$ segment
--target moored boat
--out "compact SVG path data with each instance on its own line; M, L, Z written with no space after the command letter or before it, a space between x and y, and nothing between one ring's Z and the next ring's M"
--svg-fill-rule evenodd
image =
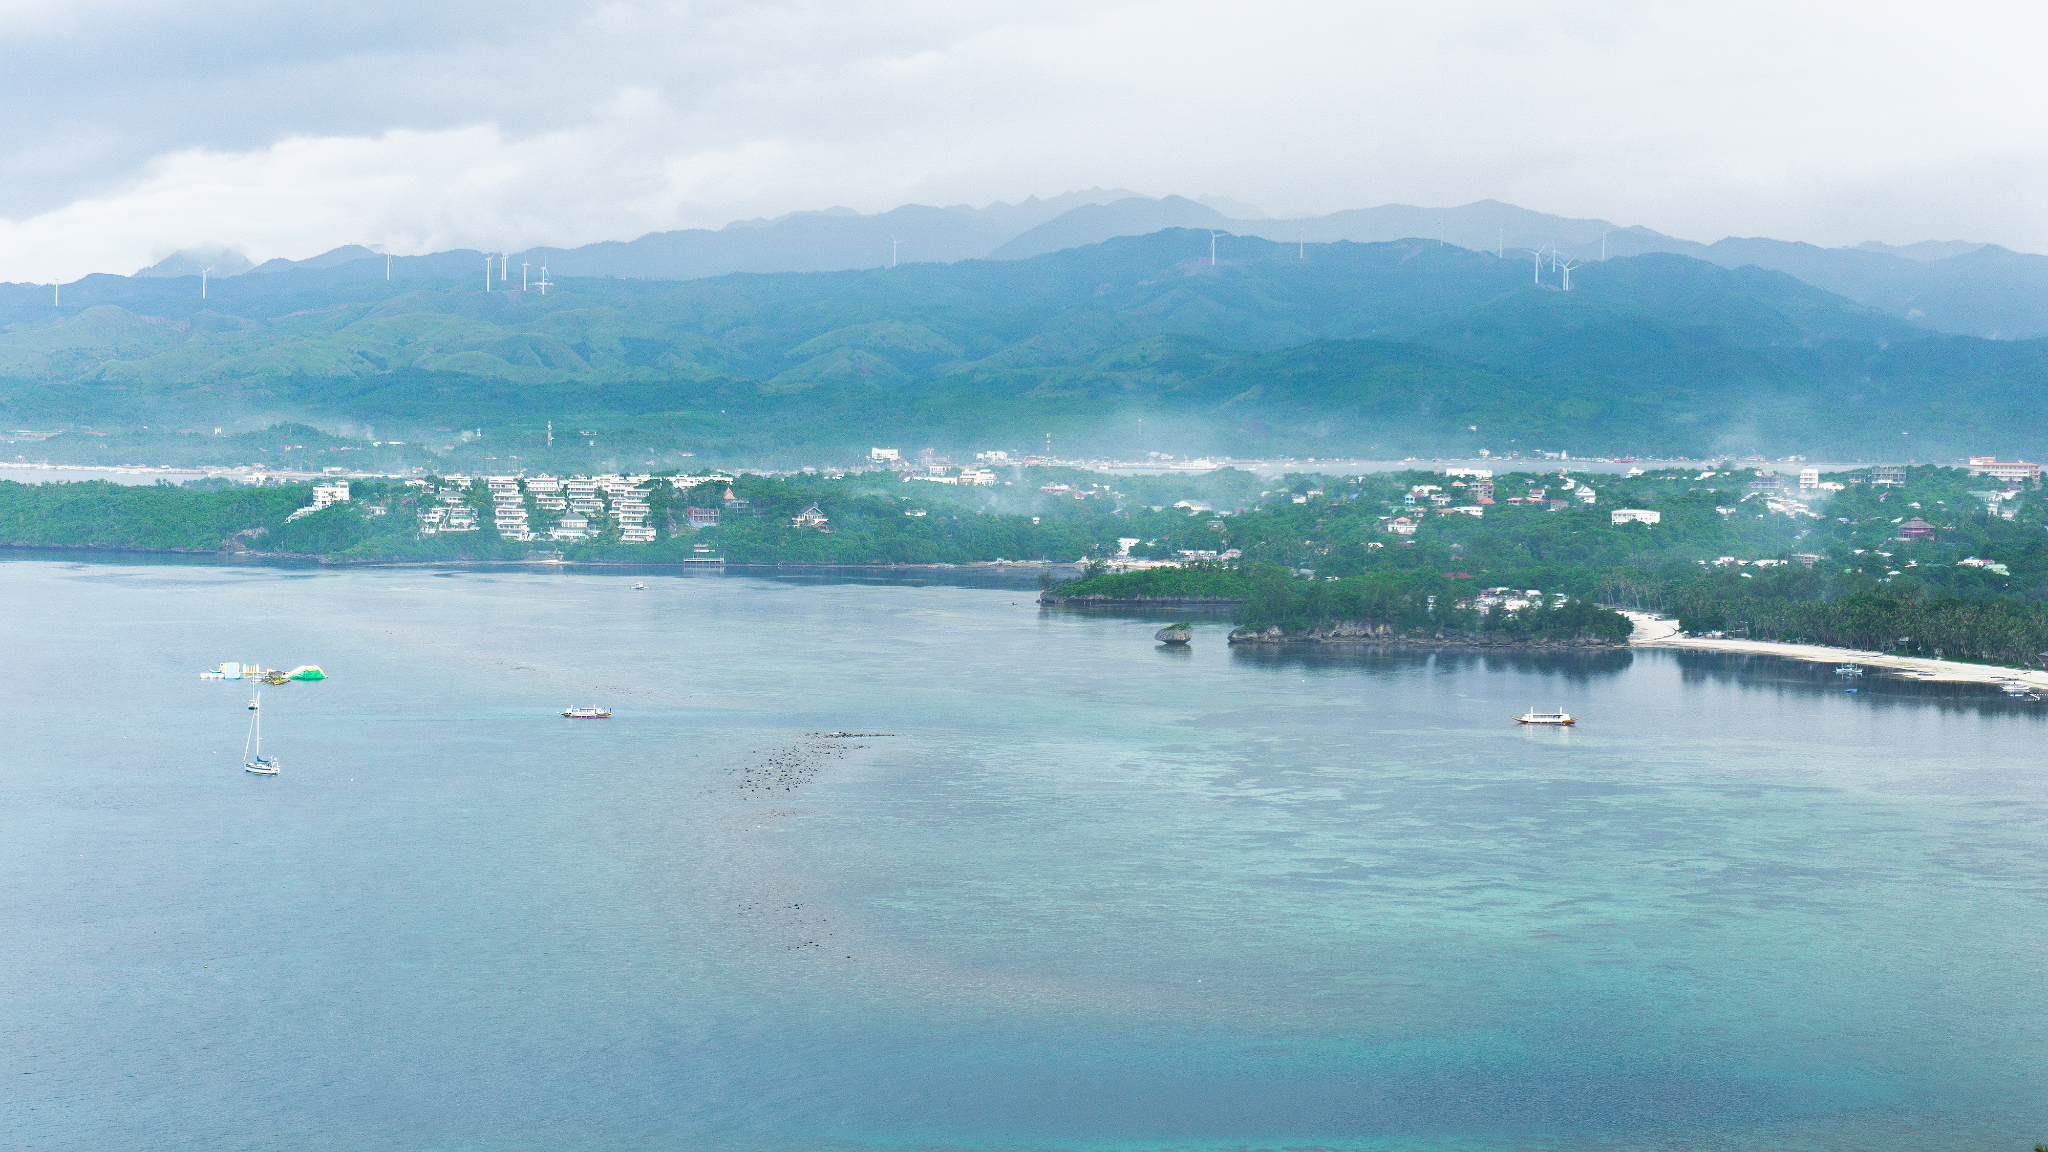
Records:
M1532 725L1555 726L1566 726L1575 724L1577 718L1561 710L1538 713L1532 706L1525 714L1513 718L1518 723Z
M245 771L254 774L276 776L280 774L280 763L274 758L264 756L261 751L260 706L260 692L252 695L249 707L253 714L248 736L245 740Z
M593 719L610 718L612 714L609 708L601 706L571 706L560 713L564 718L581 719Z

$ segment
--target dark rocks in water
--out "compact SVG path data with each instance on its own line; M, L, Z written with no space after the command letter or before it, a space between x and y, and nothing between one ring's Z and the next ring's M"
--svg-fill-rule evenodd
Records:
M1170 625L1157 631L1154 638L1160 642L1171 645L1185 645L1191 642L1193 634L1191 624L1182 623Z
M1539 638L1510 636L1497 633L1436 631L1404 634L1392 626L1339 620L1305 631L1288 631L1277 626L1261 629L1246 627L1237 628L1227 637L1230 644L1312 645L1327 644L1365 644L1445 647L1519 648L1524 649L1591 648L1626 648L1628 641L1593 638Z

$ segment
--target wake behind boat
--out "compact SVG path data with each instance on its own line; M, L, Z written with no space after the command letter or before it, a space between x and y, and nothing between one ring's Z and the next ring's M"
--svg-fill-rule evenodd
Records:
M1563 711L1557 711L1538 713L1532 706L1525 714L1513 718L1518 723L1531 725L1562 726L1574 725L1577 718Z
M609 708L600 706L581 707L577 706L571 706L558 714L566 718L579 719L593 719L610 718L612 714Z
M253 692L249 707L252 717L248 736L245 741L245 771L254 774L276 776L280 774L280 764L276 759L264 756L261 751L260 710L260 692Z

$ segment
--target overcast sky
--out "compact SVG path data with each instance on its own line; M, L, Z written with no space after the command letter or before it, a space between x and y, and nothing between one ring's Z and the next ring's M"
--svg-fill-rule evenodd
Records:
M308 256L351 241L401 252L577 244L837 205L878 212L905 203L982 204L1095 186L1235 198L1284 216L1390 203L1449 205L1489 198L1701 240L1759 234L1828 245L1965 238L2048 252L2040 192L2048 171L2040 72L2041 5L2012 3L1554 3L1086 2L616 2L508 0L292 5L233 0L0 0L6 114L0 126L0 279L40 281L139 268L181 247L234 246L255 259Z

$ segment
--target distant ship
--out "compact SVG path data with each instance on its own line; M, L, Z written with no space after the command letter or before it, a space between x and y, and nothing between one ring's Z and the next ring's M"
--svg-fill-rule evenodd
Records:
M1520 724L1561 726L1576 724L1576 718L1562 711L1557 711L1540 713L1535 711L1532 706L1525 714L1514 718Z
M261 751L260 710L260 693L253 695L249 707L253 714L248 736L245 740L245 772L257 774L275 776L280 774L280 764L276 759L264 756Z
M613 715L608 708L600 706L581 707L577 706L571 706L560 713L564 718L581 719L592 719L609 718Z

